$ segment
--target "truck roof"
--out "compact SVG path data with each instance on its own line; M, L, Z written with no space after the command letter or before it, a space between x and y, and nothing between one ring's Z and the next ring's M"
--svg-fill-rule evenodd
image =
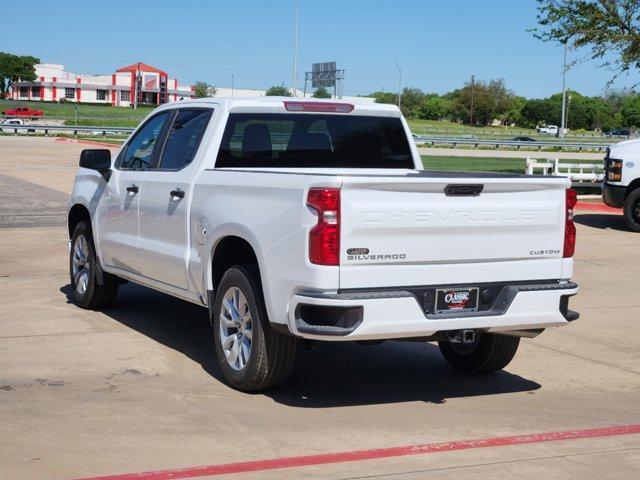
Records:
M386 116L401 116L400 111L396 105L372 103L365 101L359 102L352 99L347 100L335 99L318 99L312 98L268 96L262 97L216 97L203 98L183 100L166 105L177 108L185 104L208 103L216 104L228 111L239 112L255 112L286 113L285 102L290 102L310 104L341 105L348 104L354 107L351 114Z

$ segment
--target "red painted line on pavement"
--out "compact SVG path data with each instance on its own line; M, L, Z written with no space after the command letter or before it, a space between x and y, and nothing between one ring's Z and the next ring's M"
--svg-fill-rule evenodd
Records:
M122 145L105 142L102 142L90 140L86 140L72 139L60 137L56 137L54 141L59 142L75 143L102 146L110 148L118 148Z
M500 437L472 440L406 446L302 456L288 457L233 463L191 467L134 473L89 477L80 480L160 480L179 479L279 469L377 459L472 449L570 440L576 439L616 436L634 434L640 434L640 424L626 425L589 429Z
M573 210L587 212L610 213L617 214L622 214L622 209L610 207L602 203L596 202L578 202Z

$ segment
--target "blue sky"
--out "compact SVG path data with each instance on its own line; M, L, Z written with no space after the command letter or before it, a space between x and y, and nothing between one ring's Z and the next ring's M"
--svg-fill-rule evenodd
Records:
M302 87L304 71L311 69L312 62L337 61L340 68L346 69L345 94L364 94L377 90L396 91L398 79L393 60L397 61L403 70L403 84L441 93L457 88L474 73L479 81L503 77L509 88L526 97L543 97L561 90L562 47L537 41L527 29L536 25L536 0L299 0L299 65L298 86ZM234 73L237 88L264 88L276 84L291 85L294 0L198 1L194 0L114 1L102 2L65 0L61 5L51 1L31 0L28 4L29 17L24 15L26 6L16 1L3 3L3 26L1 50L19 54L33 54L44 62L64 64L68 70L80 73L110 73L121 66L140 61L162 68L182 83L204 80L219 86L228 86ZM589 95L601 94L611 74L591 61L573 67L568 76L568 87ZM638 81L637 73L618 81L616 87L628 86ZM581 52L571 52L570 57L576 57Z

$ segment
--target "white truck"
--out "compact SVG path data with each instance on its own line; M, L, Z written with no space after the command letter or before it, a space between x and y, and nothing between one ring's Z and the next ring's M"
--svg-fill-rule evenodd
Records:
M640 232L640 139L634 139L618 143L609 147L604 161L605 172L603 188L603 198L605 203L610 206L624 209L624 217L627 224L633 231Z
M549 125L547 126L539 127L536 129L539 135L550 135L554 136L558 135L559 130L558 126L554 125Z
M260 390L282 383L290 373L299 340L380 342L389 339L437 341L446 360L459 372L484 373L503 369L514 356L521 337L534 337L546 328L566 325L579 317L567 304L579 288L572 282L575 227L571 216L576 194L565 177L425 172L407 124L396 106L265 97L256 99L218 98L183 101L159 107L146 118L112 160L109 150L83 150L69 206L70 270L74 302L82 308L103 309L115 300L119 285L129 280L209 308L218 363L229 384L241 390Z

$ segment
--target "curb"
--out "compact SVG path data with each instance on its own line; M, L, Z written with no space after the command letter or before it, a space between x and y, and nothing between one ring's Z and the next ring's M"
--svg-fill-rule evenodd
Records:
M122 145L110 143L88 140L73 139L60 137L56 137L55 140L57 142L64 142L69 143L84 144L98 146L102 146L110 148L118 148Z
M622 209L610 207L602 203L582 202L579 201L576 205L574 209L581 212L591 212L602 213L615 214L622 215Z

